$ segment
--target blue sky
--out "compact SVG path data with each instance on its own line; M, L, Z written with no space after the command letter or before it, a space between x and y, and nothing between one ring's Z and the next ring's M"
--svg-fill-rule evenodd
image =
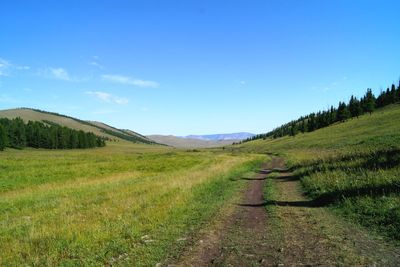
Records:
M83 119L103 121L119 128L128 128L144 134L173 134L177 135L221 133L243 131L262 133L299 116L325 108L342 100L347 100L351 94L360 95L370 86L375 93L400 79L400 24L399 19L400 1L307 1L303 0L283 1L115 1L4 1L0 2L0 109L20 107L32 107L74 116Z

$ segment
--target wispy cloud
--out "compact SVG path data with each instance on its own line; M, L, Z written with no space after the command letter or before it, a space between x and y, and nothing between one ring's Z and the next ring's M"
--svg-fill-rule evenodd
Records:
M13 70L29 70L30 68L29 66L25 66L19 65L14 64L9 61L2 58L0 58L0 76L9 76L10 74Z
M159 83L158 83L154 81L138 79L127 76L119 75L111 75L107 74L109 75L102 75L102 79L106 81L123 84L128 85L136 86L141 87L155 88L159 86Z
M20 70L29 70L30 68L30 66L15 66L15 69Z
M112 103L123 105L128 104L130 100L124 97L119 97L106 92L96 91L87 91L86 94L91 95L103 102Z
M63 68L49 68L49 72L52 77L56 79L68 81L72 80L71 79L71 78L67 71Z
M7 76L6 71L7 73L7 70L11 65L7 60L0 58L0 76Z
M102 69L105 67L99 62L100 60L101 59L97 56L93 56L91 60L87 63L90 65L100 69Z
M49 67L47 68L39 69L36 74L39 76L49 79L53 79L58 80L72 82L76 82L85 81L89 79L87 78L78 78L70 75L70 74L65 68L59 67Z

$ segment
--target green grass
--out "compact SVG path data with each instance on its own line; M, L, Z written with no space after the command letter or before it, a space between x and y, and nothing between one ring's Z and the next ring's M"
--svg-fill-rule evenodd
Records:
M278 209L276 205L264 205L268 213L268 223L271 229L275 230L269 233L270 242L275 244L279 247L282 247L283 243L284 232L282 228L282 222L277 210ZM268 176L265 182L263 194L264 201L268 202L272 202L277 200L279 195L278 189L276 188L276 184L273 180L279 177L279 173L272 173L268 175Z
M47 266L65 266L88 265L101 266L110 264L117 265L153 266L158 262L170 255L178 254L185 241L177 241L191 234L216 213L226 200L234 196L241 184L231 182L232 178L255 168L265 157L249 154L228 154L218 150L189 152L158 146L134 145L126 143L118 143L100 149L60 151L32 150L7 150L0 155L0 265L5 266L34 265Z
M279 154L285 157L289 166L294 168L295 173L301 181L305 191L309 196L322 205L330 206L333 210L351 220L378 232L388 238L396 241L400 241L400 209L400 105L390 105L370 115L366 115L310 133L300 134L294 137L253 141L231 148L236 151Z

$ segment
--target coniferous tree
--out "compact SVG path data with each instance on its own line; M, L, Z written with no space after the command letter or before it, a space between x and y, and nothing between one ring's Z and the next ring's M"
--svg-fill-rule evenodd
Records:
M290 127L290 136L295 136L298 132L298 127L296 123L293 123Z
M92 133L87 133L60 126L60 125L50 122L42 123L29 121L26 125L21 118L17 118L11 120L3 118L4 119L0 119L0 126L2 127L2 131L6 133L6 138L2 138L0 142L7 147L22 148L26 146L37 148L57 149L80 148L88 148L105 146L105 139L98 137Z
M399 80L399 84L396 91L397 93L396 92L397 97L397 101L400 101L400 82Z
M349 110L344 102L339 102L339 104L337 112L337 121L343 122L347 120L350 116Z
M352 96L350 100L349 105L348 105L351 117L357 117L357 118L362 114L362 110L360 102L356 97Z
M365 96L364 97L363 110L364 112L368 112L371 116L372 113L375 109L375 98L373 94L371 89L367 89L367 92Z
M7 137L6 132L3 126L0 123L0 151L4 150L5 146L6 148L7 142Z
M400 80L397 88L393 85L385 90L381 91L381 92L377 99L373 94L371 89L367 89L366 93L359 101L356 97L352 96L348 104L340 102L337 110L332 105L330 109L325 111L321 111L304 116L303 116L298 119L282 125L265 134L261 134L245 140L244 142L257 139L270 137L277 138L288 135L294 135L296 131L309 132L328 126L338 121L344 121L351 117L358 117L367 112L371 114L376 108L380 108L390 104L400 102Z
M391 97L391 103L396 103L398 101L396 91L395 85L393 84L392 84L390 93Z
M14 118L16 119L11 120L10 127L8 133L8 137L11 147L16 148L22 148L26 146L26 142L25 125L23 121L20 117Z

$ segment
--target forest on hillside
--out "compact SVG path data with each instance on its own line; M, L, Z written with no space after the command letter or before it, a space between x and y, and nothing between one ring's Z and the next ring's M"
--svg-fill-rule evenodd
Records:
M7 147L14 148L22 148L27 147L53 149L68 149L101 147L105 146L105 138L99 137L92 133L87 133L81 130L75 130L67 127L63 127L55 123L48 121L43 122L31 121L26 123L19 117L14 119L0 118L0 151Z
M351 118L358 117L366 113L370 114L375 110L391 104L398 103L400 100L400 81L398 87L393 84L386 90L381 92L377 98L373 93L371 89L368 89L364 96L359 99L352 95L348 103L340 102L336 108L332 105L330 109L324 111L314 112L282 125L267 133L256 135L243 141L244 142L258 139L275 138L286 136L294 136L299 133L311 132L321 128L323 128L338 122L343 122Z

